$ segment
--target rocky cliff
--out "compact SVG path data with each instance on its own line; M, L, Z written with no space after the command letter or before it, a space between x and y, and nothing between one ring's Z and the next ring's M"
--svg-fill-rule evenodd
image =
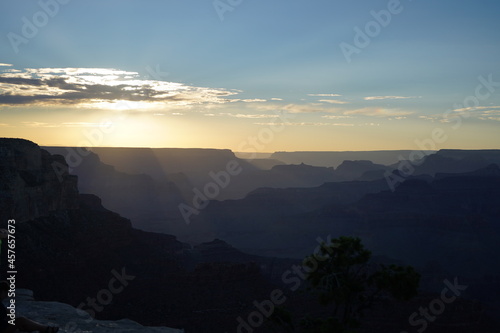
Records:
M50 155L46 150L41 150L39 146L29 141L21 139L6 139L0 138L0 215L1 221L14 218L19 222L31 220L41 216L45 216L54 211L78 208L78 198L77 177L69 175L67 165L62 156L56 155Z

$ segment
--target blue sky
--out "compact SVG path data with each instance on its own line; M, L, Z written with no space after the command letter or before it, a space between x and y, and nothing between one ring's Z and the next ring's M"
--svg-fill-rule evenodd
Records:
M110 68L135 74L136 79L153 79L231 92L224 98L240 100L228 103L190 98L184 110L177 104L173 110L170 104L140 113L141 122L164 123L176 128L175 135L156 141L140 140L137 145L166 146L203 146L235 148L248 135L258 132L265 122L257 122L248 115L265 117L275 108L296 114L288 130L262 150L304 150L383 149L410 148L417 136L424 137L437 126L452 126L440 116L475 93L479 75L500 83L500 26L498 1L459 1L401 0L398 6L396 1L308 1L220 0L232 9L218 14L213 1L183 0L134 1L130 0L63 0L4 2L0 3L0 63L12 66L0 66L0 71L48 68ZM56 125L66 123L85 123L87 127L96 122L81 119L81 112L98 117L118 109L88 106L32 102L15 105L0 97L0 130L7 135L24 135L35 126L43 134L43 123L54 133L47 144L63 145L76 139ZM442 147L447 148L499 148L500 92L500 86L488 98L480 101L481 110L474 109ZM339 45L344 42L355 46L355 26L365 31L365 25L374 19L371 12L380 12L396 5L399 10L362 48L347 61ZM33 23L33 16L44 9L41 3L55 3L59 7L26 43L12 47L12 33L23 36L23 17ZM110 138L103 145L128 145L132 143ZM16 94L11 81L2 83L9 94ZM33 135L29 139L43 140L44 134ZM327 144L341 139L349 145ZM193 139L192 128L199 134L200 140ZM151 78L151 69L163 73ZM394 98L365 99L374 96L398 97ZM206 125L216 131L201 130ZM315 132L318 139L310 139Z

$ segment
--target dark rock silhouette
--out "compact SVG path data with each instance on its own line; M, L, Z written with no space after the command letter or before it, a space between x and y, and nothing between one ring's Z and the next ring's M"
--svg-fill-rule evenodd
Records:
M40 216L47 215L51 212L59 210L78 209L77 193L77 177L69 174L67 166L62 156L52 155L41 149L35 144L29 141L21 139L0 139L0 192L2 200L0 202L0 219L4 221L15 216L17 220L21 222L31 220ZM55 163L61 164L56 170L51 166Z
M440 150L435 154L426 157L422 165L416 167L414 175L424 174L428 174L433 176L437 173L463 173L473 171L495 163L500 164L500 150Z
M461 282L469 286L463 297L480 300L480 305L466 301L456 303L462 310L452 308L439 327L451 327L454 322L474 332L481 332L478 327L455 319L456 313L482 316L499 310L500 269L494 260L494 254L500 251L498 236L500 232L500 181L497 151L441 151L426 158L420 169L391 191L383 177L377 179L384 167L368 162L346 162L340 170L350 177L359 177L365 181L324 182L335 178L337 169L304 165L278 165L266 171L243 163L245 173L233 179L228 197L251 191L244 199L211 202L183 231L198 235L205 243L193 247L168 234L157 234L132 228L131 221L109 210L111 204L134 213L141 207L151 207L149 211L164 217L177 202L184 202L186 192L206 180L209 171L219 171L234 155L228 151L217 152L200 150L167 152L157 159L153 150L141 150L129 156L126 150L120 151L123 168L106 165L93 153L87 162L82 161L79 174L86 191L102 191L103 198L90 194L80 194L75 176L70 175L63 156L51 155L27 140L0 139L0 228L13 217L17 222L18 285L33 289L42 300L57 300L77 306L107 286L115 270L135 277L132 282L97 314L97 318L119 319L125 315L144 324L186 328L194 332L235 331L236 317L253 312L253 301L266 299L294 260L265 258L258 255L302 258L317 246L318 240L341 235L359 236L374 254L417 266L423 274L423 289L440 293L443 279L459 276ZM430 294L407 308L391 303L368 316L366 332L384 332L389 327L405 328L409 315L423 303L428 304L436 294ZM134 161L141 154L160 179L140 169L142 161ZM305 295L300 300L290 300L291 307L302 308L311 300ZM408 309L392 322L390 309ZM176 168L162 170L170 158L177 159ZM195 164L182 171L183 166L194 163L204 166L197 172ZM212 153L219 156L207 164L200 163L209 159ZM255 188L264 184L287 188ZM382 329L381 321L390 323Z

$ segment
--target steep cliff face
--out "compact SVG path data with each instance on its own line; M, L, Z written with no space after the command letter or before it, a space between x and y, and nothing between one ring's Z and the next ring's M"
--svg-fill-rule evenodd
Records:
M78 209L78 198L77 177L69 174L67 165L63 157L58 155L51 155L34 143L23 139L6 139L0 138L0 221L15 218L18 223L49 215L50 212L59 210Z

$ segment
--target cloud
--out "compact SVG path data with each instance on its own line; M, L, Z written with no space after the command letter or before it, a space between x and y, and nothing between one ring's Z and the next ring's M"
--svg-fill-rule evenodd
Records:
M463 117L471 117L487 121L489 120L494 121L500 121L500 106L479 106L475 107L471 107L459 108L452 110L458 114ZM448 122L451 120L447 117L441 122Z
M477 111L494 113L499 112L500 106L477 106L479 107L474 107L458 108L453 110L453 111L458 112ZM486 110L488 111L483 111Z
M11 67L14 65L5 63L0 63L0 67Z
M484 121L498 121L500 118L500 106L496 105L488 106L466 107L453 109L454 113L444 112L446 113L438 114L422 115L417 118L431 121L433 122L438 121L442 123L450 123L454 119L458 117L483 120Z
M138 73L106 68L41 68L39 69L32 69L0 71L0 105L15 106L29 105L50 106L76 106L86 108L104 108L121 110L130 109L143 109L165 107L183 107L204 104L222 104L230 101L227 97L237 94L237 92L219 88L199 87L186 85L181 83L144 79L140 78Z
M231 102L239 102L252 103L267 102L267 100L263 99L232 99Z
M60 127L60 125L46 123L44 122L22 122L22 124L28 127Z
M351 116L341 115L323 115L322 118L333 119L339 119L352 118Z
M410 111L406 111L398 109L394 109L376 108L367 107L365 108L358 109L354 110L346 111L345 110L344 115L358 115L367 116L382 117L386 117L405 116L413 114L414 113Z
M219 113L218 115L222 116L226 116L238 118L258 119L261 118L276 118L280 116L277 114L272 115L270 114L241 114L223 113Z
M437 116L433 115L420 115L422 116L418 116L418 118L426 120L430 120L433 121L437 120Z
M335 113L341 111L341 109L332 107L326 107L320 104L290 104L283 106L280 108L290 113Z
M271 98L272 101L283 101L283 99L281 98Z
M287 126L335 126L350 127L355 126L354 124L340 123L335 123L315 122L296 122L292 123L286 123ZM266 126L275 125L275 123L267 122L269 123L254 123L255 125Z
M28 127L47 128L73 127L80 127L78 128L85 127L105 127L109 125L105 123L80 122L69 122L57 123L35 122L22 122L23 125Z
M317 97L339 97L343 95L338 94L308 94L308 96Z
M265 112L273 112L302 113L326 112L327 108L323 105L318 102L315 106L313 103L305 104L290 104L282 105L284 104L266 103L260 103L252 105L252 110L257 110Z
M364 100L378 100L395 99L407 99L418 98L422 98L419 96L370 96L368 97L364 97Z
M344 126L348 127L355 126L354 124L348 123L333 123L330 125L335 126Z
M348 102L344 101L337 100L323 99L318 101L320 102L334 104L348 104Z

